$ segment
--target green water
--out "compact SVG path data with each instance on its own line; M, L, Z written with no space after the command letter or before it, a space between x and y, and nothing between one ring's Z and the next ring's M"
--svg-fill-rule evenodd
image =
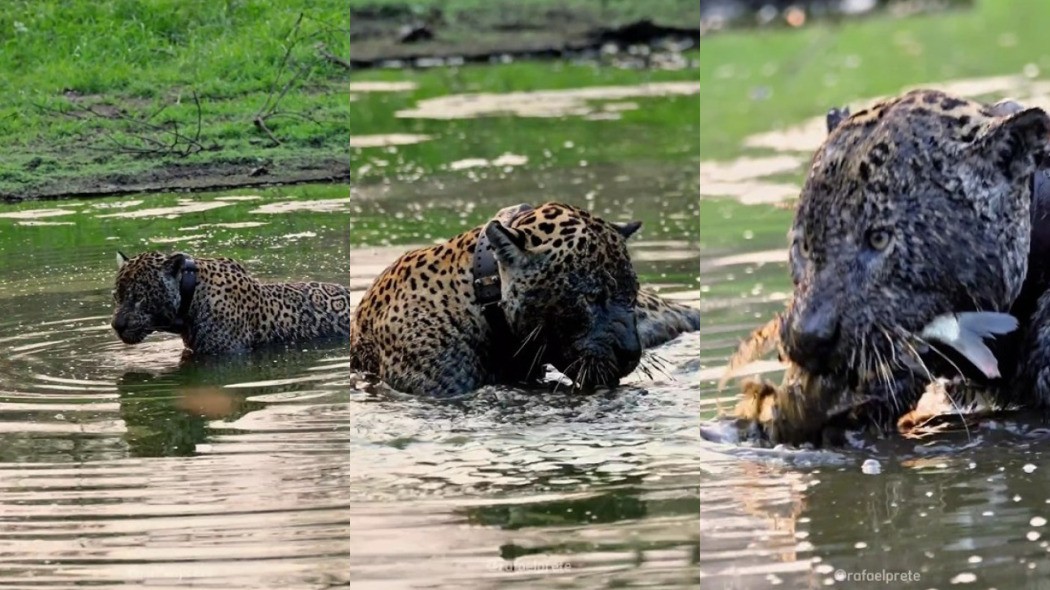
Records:
M58 587L399 588L695 586L699 575L699 397L698 334L689 334L653 352L654 376L631 375L617 390L584 397L489 387L453 404L392 394L349 370L344 346L310 347L222 360L183 362L178 338L156 334L134 347L122 344L108 327L116 249L130 255L152 248L239 259L260 279L349 281L355 303L381 270L405 250L460 234L509 204L555 200L584 206L609 219L644 221L630 248L642 283L680 301L699 304L694 102L687 96L639 97L602 112L609 99L588 99L606 116L589 120L573 114L540 119L495 113L468 121L402 120L394 112L434 95L458 74L506 90L506 81L543 68L516 65L402 75L423 83L423 90L358 97L358 135L425 132L433 138L417 145L354 149L354 186L297 186L202 195L155 195L24 204L0 210L0 585ZM548 87L684 80L689 72L654 74L558 65ZM523 156L527 161L491 164L503 154ZM474 168L455 164L471 157L490 161Z
M121 343L109 327L117 248L130 255L148 249L178 249L198 256L227 255L241 259L260 278L271 280L313 279L345 281L347 187L299 187L213 195L171 195L29 204L0 209L0 318L0 571L5 584L64 587L72 584L133 585L150 580L221 579L281 546L282 570L314 571L302 556L317 553L316 542L302 538L292 523L318 514L302 512L301 494L321 493L308 483L318 476L300 458L311 440L323 440L340 422L328 419L320 408L347 401L349 378L345 349L315 348L211 362L181 362L181 339L156 333L134 348ZM263 579L264 572L245 568L246 580ZM340 511L318 503L334 522ZM184 562L200 562L187 571Z
M357 534L375 544L355 549L346 567L360 571L353 587L496 588L695 587L698 581L700 499L694 487L702 466L695 453L699 443L696 351L700 338L690 333L655 351L660 368L651 379L635 373L612 393L584 397L545 395L502 387L485 389L458 405L362 396L347 410L356 427L349 441L356 466L353 497L367 499ZM393 148L362 148L354 155L354 202L351 215L350 286L360 294L382 270L407 248L432 244L483 222L504 206L555 200L583 206L610 220L643 220L643 229L629 243L641 283L679 300L697 304L698 234L696 104L693 71L631 71L592 65L519 63L496 67L363 74L365 80L410 82L416 88L397 92L364 92L357 97L365 116L355 136L395 133L423 135L423 141ZM566 95L515 95L539 89L572 89L590 86L611 87L560 111L532 117L533 110L575 99ZM670 82L691 95L636 96L641 83ZM449 94L454 101L428 109L434 118L398 116ZM454 116L464 105L474 111L471 116Z
M384 539L383 547L350 559L361 569L376 560L388 565L368 565L366 578L380 584L408 573L418 587L606 587L610 584L658 583L672 588L696 585L700 502L694 486L702 465L698 462L697 334L688 334L656 351L662 368L652 379L635 373L615 392L585 397L543 395L506 388L486 388L464 403L453 405L407 400L362 399L348 410L356 425L353 438L356 494L369 499L371 509L400 514L399 521L378 517L364 522L365 534ZM641 219L646 225L630 249L642 283L689 303L699 299L696 283L696 202L688 188L696 178L677 166L620 166L550 171L522 171L490 178L446 177L442 181L388 186L354 204L350 286L362 289L408 245L429 245L453 227L469 228L510 202L539 203L544 196L583 205L610 219Z

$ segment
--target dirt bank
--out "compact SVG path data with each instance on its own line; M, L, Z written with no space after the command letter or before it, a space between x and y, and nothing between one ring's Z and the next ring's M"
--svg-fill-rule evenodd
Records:
M624 48L634 45L656 45L665 41L696 43L700 37L700 14L694 2L653 2L651 12L639 14L616 5L604 7L604 2L529 4L496 1L471 9L456 10L456 1L449 7L432 7L422 10L417 6L402 4L368 5L350 9L351 57L347 64L356 69L490 62L511 58L562 58L599 50L611 44Z
M94 174L41 183L16 192L0 193L0 198L7 202L42 199L98 197L137 193L218 190L237 188L308 183L343 182L350 178L349 158L306 158L267 165L222 162L162 165L142 172Z

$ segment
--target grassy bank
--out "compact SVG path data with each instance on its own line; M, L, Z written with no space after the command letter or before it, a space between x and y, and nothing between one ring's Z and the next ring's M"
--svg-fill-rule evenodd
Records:
M1044 20L1050 15L1050 5L1032 0L981 0L974 9L897 19L886 16L837 24L823 23L799 30L743 31L716 35L701 42L699 79L704 89L700 101L700 149L705 159L730 157L740 152L740 142L746 135L796 123L858 98L894 93L906 86L951 79L1021 73L1027 65L1029 73L1050 72L1050 53L1046 49Z
M280 176L346 162L346 121L351 110L344 85L346 70L321 56L317 43L334 55L348 55L346 0L279 0L271 2L214 2L206 0L116 0L107 2L42 0L13 0L0 15L0 58L4 82L0 89L0 137L7 156L0 161L0 194L17 197L71 188L149 178L263 173ZM266 129L252 122L261 116Z

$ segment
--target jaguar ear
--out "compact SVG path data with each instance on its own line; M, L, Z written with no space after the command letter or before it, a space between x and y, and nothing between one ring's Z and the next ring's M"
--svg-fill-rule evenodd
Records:
M827 112L825 122L826 120L826 128L829 135L841 123L850 116L850 111L848 107L843 107L841 108L832 108Z
M527 254L527 239L524 233L516 229L507 227L497 220L491 220L483 230L494 249L497 259L506 264L515 265L525 262Z
M169 256L166 260L164 265L165 271L173 276L176 276L182 268L186 260L189 256L185 253L177 252Z
M1027 108L996 121L977 137L972 147L981 158L993 163L1006 178L1013 179L1022 175L1026 177L1032 173L1039 162L1045 158L1050 146L1050 116L1040 108Z
M117 253L117 258L116 256L118 271L128 262L129 258L124 254L118 250Z
M1003 117L1015 114L1024 111L1024 106L1012 99L1003 99L989 107L993 115L999 117Z
M642 221L632 221L622 225L614 224L621 235L626 239L630 238L642 225Z

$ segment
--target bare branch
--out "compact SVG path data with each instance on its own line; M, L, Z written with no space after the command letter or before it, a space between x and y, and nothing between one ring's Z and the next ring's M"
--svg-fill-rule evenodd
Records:
M316 61L304 63L295 68L294 72L282 84L282 79L292 66L293 61L292 56L294 48L321 35L318 31L304 36L300 27L305 19L314 20L300 13L288 37L288 41L285 52L271 86L270 91L263 104L252 119L253 125L261 132L276 146L282 143L267 125L267 121L273 117L282 116L298 117L319 124L316 120L302 114L279 111L279 106L286 96L315 65Z
M266 125L264 118L260 116L256 116L253 121L256 128L265 133L272 142L277 146L281 145L281 143L274 135L271 131Z
M352 71L354 68L350 62L328 51L326 47L323 43L318 43L316 46L317 51L321 57L330 62L345 68Z
M177 119L172 119L159 124L150 122L167 108L167 104L143 118L130 116L122 111L102 112L95 106L83 106L67 111L40 104L34 105L41 111L81 120L95 119L99 120L118 121L124 125L125 129L117 130L104 128L100 130L104 137L113 147L106 148L89 146L90 149L109 151L115 149L119 153L160 157L170 155L185 157L207 149L201 142L201 136L203 125L203 111L199 96L194 89L193 95L197 118L196 127L193 138L183 133Z

